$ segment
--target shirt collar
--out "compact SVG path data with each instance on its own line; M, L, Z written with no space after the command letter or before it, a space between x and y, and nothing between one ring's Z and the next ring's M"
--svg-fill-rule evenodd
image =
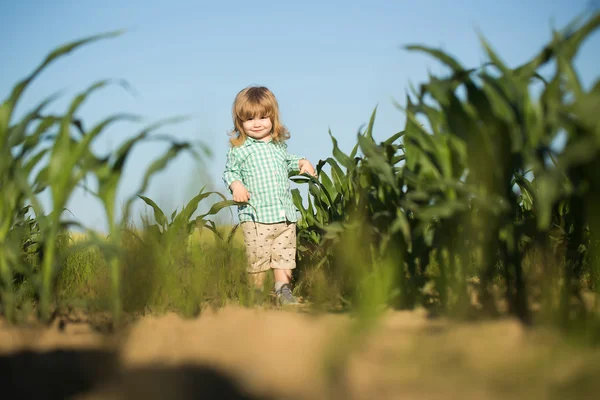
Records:
M247 136L245 142L244 141L244 146L251 146L252 144L261 143L261 142L266 143L271 143L273 140L272 135L267 142L264 142L260 140L255 139L249 136Z

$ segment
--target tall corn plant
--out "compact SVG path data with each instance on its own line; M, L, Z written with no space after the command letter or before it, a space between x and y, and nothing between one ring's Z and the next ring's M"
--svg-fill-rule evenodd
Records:
M592 109L597 103L598 84L586 94L573 70L572 61L581 43L599 24L597 14L576 29L572 27L560 34L530 61L514 69L508 68L486 42L482 41L490 62L482 68L467 69L445 52L423 46L406 46L410 50L425 52L449 67L448 77L433 77L407 96L405 110L407 119L404 131L377 145L371 137L372 120L364 135L359 135L357 145L363 154L352 158L340 152L334 139L334 158L347 169L343 173L332 165L333 180L319 170L319 179L296 179L308 183L312 200L305 209L297 192L294 199L302 215L299 238L308 230L321 246L325 246L327 234L344 231L337 222L351 220L350 205L358 206L366 217L365 229L374 229L383 243L390 237L397 253L398 277L409 276L409 283L399 280L401 293L418 292L431 277L431 256L435 251L439 272L434 284L443 307L468 307L467 280L472 276L480 281L481 298L490 311L496 312L490 289L497 276L503 280L510 311L526 322L532 321L522 261L525 243L545 240L552 220L569 221L569 246L572 250L581 248L584 228L589 224L594 225L591 204L595 198L598 119ZM582 258L568 250L566 274L567 281L578 281ZM560 132L568 133L567 149L556 155L550 146ZM557 66L555 74L547 81L539 75L539 68L551 62ZM533 98L532 83L545 81L541 97ZM567 203L568 214L556 214L557 206ZM573 284L564 285L566 300ZM524 178L528 173L534 176L535 184ZM404 296L405 304L410 305L413 299ZM403 142L394 146L396 139ZM520 186L520 195L514 188Z
M213 232L217 237L222 238L216 227L214 221L207 219L208 216L217 214L222 209L240 204L232 200L227 200L225 196L220 192L210 191L205 192L203 187L178 213L176 208L170 216L170 220L162 209L157 205L155 201L146 196L138 195L139 198L152 208L155 224L149 226L150 233L155 237L160 238L159 241L167 246L164 250L168 255L170 253L169 248L173 242L185 240L197 229L201 229L206 228ZM201 202L212 195L216 195L224 200L213 203L208 211L193 218L192 217L197 210Z
M597 279L599 271L598 253L585 254L585 242L586 232L589 228L592 240L597 243L600 238L600 216L596 209L596 205L600 199L600 162L600 118L595 110L600 104L600 80L597 80L590 90L586 91L573 65L573 61L582 43L600 24L600 13L597 13L581 26L574 24L563 32L555 32L553 41L548 47L556 67L556 74L549 80L542 97L542 104L545 120L545 129L554 133L565 132L567 139L564 151L559 154L553 155L556 161L551 168L542 168L537 178L540 182L534 195L544 213L540 217L539 226L544 229L548 227L559 203L564 202L568 205L569 231L564 274L565 283L561 299L561 316L563 324L569 323L569 305L572 294L579 295L584 258L588 259L592 274ZM543 64L545 54L539 54L538 58ZM598 295L598 280L593 285ZM561 184L567 178L568 185ZM591 244L592 250L598 246Z
M19 248L14 240L8 241L10 231L15 231L15 222L29 202L38 220L42 258L41 277L38 281L39 303L39 315L44 321L49 319L52 296L52 284L56 271L56 257L57 235L66 222L60 218L75 189L82 184L83 179L92 174L97 178L99 186L97 195L103 204L109 226L111 240L107 244L97 240L91 240L106 249L111 269L113 288L113 315L117 323L120 317L120 272L118 252L119 229L115 219L116 193L126 158L136 144L148 139L148 134L165 123L154 124L126 142L112 155L100 158L91 152L91 144L114 123L124 121L138 121L139 117L128 114L120 114L109 116L90 129L85 129L84 124L74 117L89 95L113 82L103 81L94 84L74 98L64 116L44 115L44 110L56 96L48 98L17 122L12 122L17 104L27 86L52 62L79 47L101 39L117 36L121 32L112 32L107 34L97 35L67 44L51 52L34 72L17 84L0 108L0 137L3 155L1 163L2 184L2 207L0 211L0 270L3 282L2 301L5 312L10 319L14 318L13 273L17 268ZM162 138L171 141L171 148L148 168L138 193L145 190L152 175L161 170L183 150L190 150L190 143L180 143L167 137ZM46 215L37 197L39 193L47 189L50 193L52 211ZM126 203L124 219L129 217L129 206L136 196L132 196Z
M509 309L524 321L531 321L522 263L522 242L528 238L538 240L546 236L552 211L567 192L569 184L578 184L576 175L566 180L560 166L553 170L546 160L553 157L551 145L560 131L568 128L561 120L561 115L568 115L577 123L582 119L567 106L569 94L577 100L584 96L571 64L581 41L600 23L597 15L576 30L558 36L530 61L514 69L508 68L484 40L483 45L490 60L490 66L477 70L468 70L450 56L438 50L421 46L406 46L411 50L422 51L438 59L451 70L451 76L443 79L433 77L421 87L416 106L408 100L406 139L422 138L416 149L433 157L418 157L422 164L419 173L422 178L425 171L432 171L437 190L445 188L443 198L436 199L431 192L427 204L415 209L420 218L427 220L432 217L445 222L446 227L436 231L437 245L446 242L455 253L451 262L458 260L464 267L475 250L479 251L477 274L481 280L483 298L489 298L488 287L498 264L502 269ZM538 181L539 193L528 192L535 200L536 229L521 220L523 205L513 189L516 183L529 188L523 178L527 171L532 171ZM538 72L541 66L554 61L557 66L556 74L545 87L539 101L532 98L531 83L542 79ZM447 155L465 146L466 157L451 158L437 151L436 143ZM433 132L427 132L416 120L419 115L426 117ZM560 82L566 82L572 93L559 91ZM596 154L597 146L588 140L590 154ZM582 245L582 236L578 235L572 242L574 246ZM407 142L407 159L411 160L414 153ZM458 89L464 89L466 96L461 100ZM568 145L564 155L571 154L572 147ZM464 283L466 275L459 278ZM461 159L466 160L461 168ZM570 260L576 262L572 254Z
M298 224L299 228L298 247L300 260L307 258L309 262L321 265L328 260L322 247L322 241L328 230L334 229L339 223L348 222L348 217L352 208L356 206L355 185L357 166L359 160L356 156L358 149L358 143L353 149L350 155L345 154L339 147L336 138L329 132L333 145L333 156L318 162L316 169L317 175L316 179L307 174L301 177L296 175L297 171L290 174L291 180L301 184L307 184L310 195L307 199L308 205L304 207L299 189L292 189L293 201L301 213L301 217ZM330 170L329 176L324 167L329 166Z
M369 277L359 268L367 268L393 258L402 270L410 237L410 226L401 204L404 196L402 192L403 177L397 173L398 164L404 160L403 146L395 142L403 136L403 132L399 132L380 144L376 143L372 134L376 113L375 109L365 130L357 134L358 142L348 156L338 147L337 140L330 134L333 144L333 157L319 162L317 166L318 179L310 177L292 177L293 182L309 184L308 206L304 207L298 189L293 190L294 202L302 214L299 226L299 254L306 253L309 248L313 248L310 261L318 267L332 265L338 278L342 281L346 292L354 298L360 282ZM357 221L367 219L366 225L357 224L364 230L360 235L369 238L364 244L366 251L360 255L370 254L360 262L348 263L340 253L343 243L356 240ZM403 274L398 273L404 296L409 287L404 284ZM330 167L331 178L323 168L327 163Z
M117 205L116 200L118 186L122 178L126 160L135 146L145 141L152 139L149 135L164 126L183 121L185 118L177 117L153 124L145 128L122 144L116 151L105 157L98 157L90 153L86 159L88 168L94 175L98 181L98 190L95 194L101 202L104 208L109 230L109 238L108 247L96 238L91 241L108 249L106 253L110 267L112 290L111 296L112 302L112 313L115 326L120 322L122 310L122 291L121 287L122 271L122 255L120 251L122 225L129 221L130 215L130 207L135 199L146 190L152 175L162 170L182 151L189 151L197 158L208 153L208 149L202 148L203 153L199 154L188 142L181 143L167 136L161 136L157 139L171 143L169 149L160 157L152 162L146 171L140 185L135 194L126 200L121 218L122 224L117 223L115 209Z
M24 207L27 200L31 201L36 214L42 216L43 210L34 195L47 188L51 180L57 187L52 192L55 211L49 221L40 228L49 232L44 244L44 260L41 296L42 314L47 316L49 307L50 283L52 272L52 262L54 255L55 235L59 228L58 223L59 211L63 209L69 192L58 193L57 189L68 190L70 176L60 179L57 175L63 166L62 162L75 164L77 160L69 160L63 149L74 139L66 135L74 121L73 113L77 107L77 101L71 107L71 112L63 118L42 114L56 96L52 96L42 102L19 121L13 122L15 110L23 93L29 84L53 61L78 47L103 38L116 35L113 33L105 35L98 35L63 46L50 53L42 63L27 77L18 83L0 107L0 140L2 155L0 163L0 173L2 177L2 206L0 210L0 270L3 282L2 300L5 312L10 320L14 317L14 303L12 283L12 275L20 248L7 240L15 218ZM34 180L32 174L35 169L40 167L42 161L50 149L41 146L53 136L55 127L59 129L58 139L52 152L50 164L52 168L44 167Z

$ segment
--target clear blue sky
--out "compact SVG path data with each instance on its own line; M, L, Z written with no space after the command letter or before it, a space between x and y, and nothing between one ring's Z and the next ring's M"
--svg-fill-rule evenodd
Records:
M18 113L26 111L44 97L60 89L65 92L53 109L63 111L72 95L100 78L124 78L134 87L137 97L115 87L101 91L86 103L80 115L90 125L106 115L124 111L143 115L149 122L175 115L192 114L194 118L167 131L182 140L203 140L214 152L207 169L198 170L189 157L182 157L154 180L147 194L169 212L193 196L204 184L226 193L220 178L227 149L227 132L232 126L230 110L235 93L249 84L263 84L272 89L279 100L283 120L291 132L290 150L316 162L331 154L330 128L346 151L354 145L358 128L367 121L375 105L379 107L374 136L382 139L402 129L405 116L392 105L392 98L402 102L408 82L420 83L429 71L440 73L443 68L426 56L401 50L402 45L416 43L439 47L456 56L466 66L477 66L484 58L476 33L480 30L510 66L526 61L550 39L552 27L561 28L586 8L588 0L448 0L246 1L138 0L68 1L23 0L5 3L0 14L0 47L2 56L0 90L4 99L15 82L27 75L55 46L89 35L123 28L129 31L123 36L89 45L52 65L27 91ZM128 162L119 198L129 195L138 185L145 167L166 148L158 144L140 145ZM91 228L105 229L104 217L96 199L78 192L69 205L76 218ZM586 85L598 79L600 36L597 32L585 43L576 65ZM124 124L112 128L96 146L97 151L107 152L136 131L139 126ZM135 207L138 212L146 208L140 200Z

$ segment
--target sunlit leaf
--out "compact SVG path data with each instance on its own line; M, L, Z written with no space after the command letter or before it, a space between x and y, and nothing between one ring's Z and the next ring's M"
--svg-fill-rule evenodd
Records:
M153 208L154 212L154 218L157 223L164 228L168 225L168 221L164 213L160 207L151 199L147 197L142 195L138 195L138 197L144 201L147 204Z

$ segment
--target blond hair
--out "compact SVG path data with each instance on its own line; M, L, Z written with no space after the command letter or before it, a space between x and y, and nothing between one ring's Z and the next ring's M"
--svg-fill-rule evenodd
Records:
M245 142L247 136L243 129L243 122L256 117L266 117L270 118L272 125L272 129L271 134L274 141L282 142L290 138L288 130L280 121L278 103L274 95L268 88L261 86L249 86L238 93L234 101L232 109L232 113L234 128L230 133L231 137L230 142L232 146L239 146Z

